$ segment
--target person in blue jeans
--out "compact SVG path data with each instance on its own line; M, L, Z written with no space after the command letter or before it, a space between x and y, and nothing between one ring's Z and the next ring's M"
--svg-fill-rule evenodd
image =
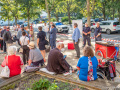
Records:
M50 35L50 45L52 49L55 48L56 48L56 36L57 30L54 24L51 26L51 31L49 31Z
M98 63L97 59L94 55L92 48L90 46L86 46L84 49L83 54L84 56L79 59L77 66L79 79L83 81L90 81L98 79L97 78L97 69Z

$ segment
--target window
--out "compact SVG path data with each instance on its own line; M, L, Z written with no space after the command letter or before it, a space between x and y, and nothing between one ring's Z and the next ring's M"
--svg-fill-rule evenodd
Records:
M119 25L119 22L114 22L113 25Z

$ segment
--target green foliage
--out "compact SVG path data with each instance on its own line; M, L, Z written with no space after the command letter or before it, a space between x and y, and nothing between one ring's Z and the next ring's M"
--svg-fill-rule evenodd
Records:
M68 20L69 20L67 16L65 18L64 16L61 20L61 22L68 22ZM74 17L71 17L71 20L76 20L78 18Z
M51 84L51 82L47 79L42 79L41 77L41 79L33 84L31 89L28 88L27 90L54 90L58 89L58 87L55 83L55 82Z
M52 23L53 22L57 21L56 18L51 18Z
M68 17L63 17L61 20L61 22L65 22L68 21Z

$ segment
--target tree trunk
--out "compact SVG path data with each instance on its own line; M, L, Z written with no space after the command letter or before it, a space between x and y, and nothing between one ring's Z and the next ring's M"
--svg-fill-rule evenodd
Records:
M51 18L50 11L48 11L48 13L49 25L50 27Z
M87 0L87 20L88 26L91 26L91 22L90 21L91 17L90 12L90 0Z
M15 17L15 25L17 25L17 17Z
M120 22L120 8L118 9L118 17L119 17L119 22ZM119 24L120 24L120 23Z
M113 21L114 19L115 9L113 7Z
M59 22L59 18L57 13L56 15L56 19L58 23Z
M10 23L9 22L9 16L8 19L8 27Z
M28 18L27 16L28 20L27 18L28 22L28 29L30 29L29 20L30 20L29 11L30 10L27 10Z
M71 24L70 12L68 9L68 16L69 24Z
M50 26L51 19L50 14L50 10L49 12L48 7L47 0L45 0L46 10L48 14L49 24L49 28Z
M105 2L101 3L103 4L103 11L102 9L104 20L106 20L105 8L105 4L106 6Z

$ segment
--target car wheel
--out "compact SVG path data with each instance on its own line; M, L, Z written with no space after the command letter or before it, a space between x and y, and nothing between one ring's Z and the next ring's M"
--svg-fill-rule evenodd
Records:
M111 34L111 30L107 29L106 32L109 36Z
M95 29L93 28L92 27L91 32L94 33Z
M68 33L68 31L65 31L65 33Z

